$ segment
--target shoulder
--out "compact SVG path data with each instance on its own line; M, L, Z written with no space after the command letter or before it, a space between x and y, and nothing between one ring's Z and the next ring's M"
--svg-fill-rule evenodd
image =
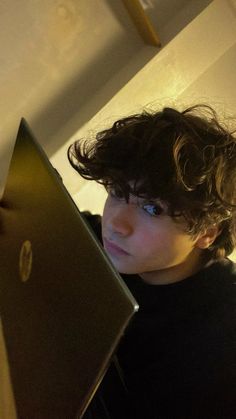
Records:
M205 286L203 285L201 289L201 298L199 298L202 302L204 317L207 321L205 327L209 329L208 332L209 336L213 336L216 332L217 338L218 346L222 348L222 352L230 351L233 346L235 351L236 339L235 329L236 325L236 265L228 259L223 259L225 260L217 261L205 270ZM228 349L227 346L227 341L228 343Z
M234 311L236 308L236 264L230 260L226 258L227 259L218 260L213 262L199 273L199 297L209 305L210 301L214 306L214 308L220 310L221 307L223 311L227 307L231 307ZM195 285L197 286L197 282Z
M214 281L214 282L216 286L220 286L224 288L232 287L233 285L236 291L236 289L235 284L236 286L236 264L232 261L227 258L214 262L203 270L205 273L206 278L211 282Z

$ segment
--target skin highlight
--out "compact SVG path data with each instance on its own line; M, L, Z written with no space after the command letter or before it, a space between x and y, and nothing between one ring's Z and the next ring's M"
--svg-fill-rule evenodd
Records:
M204 266L203 257L203 250L211 245L218 233L217 227L209 229L209 232L200 233L196 238L186 233L184 220L176 222L167 214L165 204L162 203L162 211L160 211L160 202L158 202L159 210L156 211L154 216L153 203L148 204L144 201L132 196L127 203L124 199L109 193L105 205L102 220L102 232L103 242L105 250L115 267L120 273L133 274L138 274L145 282L159 285L168 284L180 281L195 273Z

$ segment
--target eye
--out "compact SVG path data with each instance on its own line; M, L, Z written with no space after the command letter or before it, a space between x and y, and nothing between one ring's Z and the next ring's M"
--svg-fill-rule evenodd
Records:
M161 215L163 213L164 209L159 204L155 203L149 203L142 205L142 209L150 215L155 217Z

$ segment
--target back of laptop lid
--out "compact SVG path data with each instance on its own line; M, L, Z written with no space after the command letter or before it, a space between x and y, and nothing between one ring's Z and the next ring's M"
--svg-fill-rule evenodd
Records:
M2 204L0 211L1 229L0 251L2 259L0 270L1 277L0 292L0 310L17 414L21 419L47 418L68 419L82 416L88 405L108 366L112 355L131 318L138 306L120 277L113 268L105 254L82 217L44 153L33 137L24 120L22 120L17 137Z

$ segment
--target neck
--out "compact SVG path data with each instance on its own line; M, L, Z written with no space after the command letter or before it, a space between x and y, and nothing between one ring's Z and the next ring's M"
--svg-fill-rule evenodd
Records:
M209 262L209 255L205 252L199 249L194 250L198 250L189 255L188 259L179 264L155 271L145 272L138 275L147 283L154 285L164 285L182 281L195 274L206 266Z

